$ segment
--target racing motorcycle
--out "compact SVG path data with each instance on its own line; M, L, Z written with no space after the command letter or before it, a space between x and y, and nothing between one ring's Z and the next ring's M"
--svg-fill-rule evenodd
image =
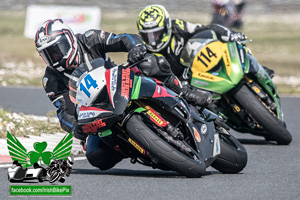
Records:
M197 109L188 104L185 100L159 82L147 77L135 74L136 64L129 66L125 64L106 69L104 60L99 58L83 64L74 70L69 85L76 88L76 101L78 113L78 123L86 134L98 134L104 142L109 134L120 151L134 163L139 163L154 168L175 171L187 177L200 177L210 165L223 173L239 173L247 164L247 154L245 149L239 141L228 132L228 127L219 116L205 109L199 114Z
M287 129L277 89L271 78L261 65L250 55L249 49L245 45L246 41L242 41L224 43L215 39L215 34L211 29L197 34L189 40L181 54L181 64L186 66L185 76L189 76L190 84L193 87L209 91L213 94L213 104L209 107L213 112L225 115L227 125L238 132L245 133L250 133L255 135L264 137L267 141L275 141L281 145L287 145L292 141L292 137Z

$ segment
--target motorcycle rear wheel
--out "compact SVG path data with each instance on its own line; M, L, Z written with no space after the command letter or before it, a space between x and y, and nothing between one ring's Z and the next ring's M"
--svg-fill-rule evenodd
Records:
M180 152L165 141L161 138L155 133L144 123L139 115L134 115L126 122L126 129L130 137L131 137L148 152L162 163L167 166L171 169L179 173L188 177L195 178L201 177L206 170L206 166L204 160L197 161L187 156Z
M244 147L234 136L230 135L226 135L220 134L220 146L221 152L218 156L216 160L213 162L211 166L221 172L230 174L234 173L238 173L243 170L247 163L247 153L245 148Z
M272 139L276 141L279 145L288 145L292 140L292 136L289 132L284 126L282 122L275 117L257 98L250 90L246 85L243 85L240 89L240 90L235 93L234 96L236 99L251 116L262 126L267 133L266 137L267 137L272 140Z

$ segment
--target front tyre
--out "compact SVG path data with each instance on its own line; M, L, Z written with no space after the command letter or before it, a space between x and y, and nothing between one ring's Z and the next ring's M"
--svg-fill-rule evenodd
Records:
M245 148L244 147L234 136L230 135L226 135L220 134L220 146L221 152L218 156L216 160L213 162L211 166L219 171L223 173L227 173L231 174L234 173L238 173L243 170L247 163L247 153Z
M163 164L169 167L173 170L185 176L194 178L201 177L204 172L206 168L205 162L203 160L197 161L187 156L180 152L165 141L161 138L155 133L144 123L139 115L133 115L126 124L126 129L130 137L131 137L148 152L157 159Z
M267 109L257 98L250 90L245 84L241 88L234 96L236 99L243 107L264 129L267 133L266 137L274 140L280 145L287 145L292 141L292 137L288 130L284 127L281 121L279 120L271 113Z

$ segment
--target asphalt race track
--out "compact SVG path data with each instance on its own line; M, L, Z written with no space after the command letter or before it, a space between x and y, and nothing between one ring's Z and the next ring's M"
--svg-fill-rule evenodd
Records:
M262 138L247 134L233 133L246 147L248 154L248 164L244 170L239 174L222 174L212 168L208 168L207 172L202 178L192 179L181 176L174 172L157 170L142 166L138 164L131 164L128 159L123 161L110 170L104 171L99 170L90 166L86 159L76 160L71 175L66 180L64 184L69 185L71 184L73 189L73 199L89 199L112 200L137 199L150 200L154 199L175 200L180 200L184 199L193 200L236 200L293 200L300 199L300 149L299 151L300 142L299 129L300 97L282 97L282 105L288 128L293 136L293 140L291 144L287 146L279 146L272 142L267 142ZM42 89L32 88L6 88L0 87L0 107L14 111L29 114L43 115L54 108L50 101L46 97ZM8 195L9 183L7 179L7 167L1 167L0 170L1 177L0 188L2 192L1 199L9 199ZM39 185L48 183L34 183ZM31 197L27 199L37 199ZM43 196L39 199L45 199Z

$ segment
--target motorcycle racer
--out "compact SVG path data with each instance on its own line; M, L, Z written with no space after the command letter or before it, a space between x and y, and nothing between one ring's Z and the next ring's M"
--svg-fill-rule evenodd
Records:
M182 81L183 85L187 85L189 81L188 70L180 62L181 53L188 40L198 33L210 29L214 30L218 39L224 42L239 41L246 40L247 37L242 33L233 31L223 26L216 24L207 25L195 24L179 19L173 19L172 21L169 14L163 5L147 5L139 14L137 20L137 27L140 35L144 41L148 52L156 55L165 57L170 64L173 73ZM198 90L197 92L202 93L202 98L201 102L209 102L211 97L207 92ZM274 70L264 68L272 78L274 75ZM174 82L174 77L170 76L169 80L170 84ZM201 95L198 95L200 99Z
M57 115L59 119L61 127L68 133L72 131L74 136L84 142L87 136L83 132L76 120L76 111L74 103L72 101L72 93L74 89L68 85L73 70L80 64L96 58L105 58L105 67L112 67L114 64L107 55L107 52L128 52L128 61L131 62L137 61L143 58L146 51L146 49L140 37L135 34L122 34L118 35L102 30L88 30L83 34L74 34L72 30L60 19L46 20L37 30L35 38L35 45L38 52L47 65L42 83L45 91L50 100L57 109ZM117 151L111 148L97 135L88 136L86 147L86 156L90 164L103 170L109 169L124 158L119 151Z

